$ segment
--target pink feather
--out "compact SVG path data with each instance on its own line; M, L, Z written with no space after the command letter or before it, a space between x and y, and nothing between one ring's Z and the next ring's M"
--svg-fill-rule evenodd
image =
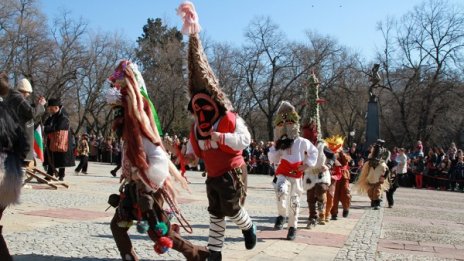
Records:
M177 10L177 14L180 16L183 21L183 26L181 30L182 33L188 35L200 33L201 27L198 20L198 16L195 10L195 8L192 2L188 1L182 3Z

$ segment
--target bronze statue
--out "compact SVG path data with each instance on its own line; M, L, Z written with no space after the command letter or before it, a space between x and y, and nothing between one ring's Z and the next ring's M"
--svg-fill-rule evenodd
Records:
M369 77L369 81L371 82L371 86L369 88L369 94L370 98L369 101L375 101L376 99L376 95L374 95L373 90L377 86L381 79L380 75L378 71L379 71L380 64L374 64L371 71L372 71L372 73Z

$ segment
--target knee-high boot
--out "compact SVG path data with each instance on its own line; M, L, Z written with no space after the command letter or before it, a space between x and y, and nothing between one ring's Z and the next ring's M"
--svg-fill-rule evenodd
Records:
M2 230L3 226L0 226L0 260L5 261L11 261L13 260L10 254L5 241L2 234Z
M117 226L118 220L119 222L118 214L116 213L112 220L110 225L113 236L113 237L120 252L123 261L138 261L139 259L136 254L132 246L132 245L131 241L127 232L129 228L125 228Z

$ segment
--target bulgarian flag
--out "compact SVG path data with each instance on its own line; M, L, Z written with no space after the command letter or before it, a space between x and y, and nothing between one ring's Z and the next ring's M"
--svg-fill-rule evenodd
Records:
M34 131L34 151L38 159L39 158L43 163L44 159L44 154L43 145L42 132L41 125L38 125L36 129Z

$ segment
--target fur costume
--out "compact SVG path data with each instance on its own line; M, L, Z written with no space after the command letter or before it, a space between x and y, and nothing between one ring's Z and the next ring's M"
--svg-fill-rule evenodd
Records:
M316 220L318 216L316 210L316 203L319 214L319 224L324 225L325 223L325 209L327 198L327 191L331 181L331 177L330 170L334 162L334 156L333 152L329 150L324 140L319 140L317 147L318 153L316 165L305 170L304 179L304 187L307 192L307 199L309 211L309 219L307 228L313 228L316 224Z
M0 171L0 208L5 208L13 204L18 204L22 185L23 172L21 168L21 162L18 157L11 153L0 153L0 164L1 162Z
M389 156L387 151L380 145L376 144L373 149L371 153L369 154L368 159L364 164L361 171L357 184L357 189L358 193L363 194L367 194L371 200L371 206L375 208L375 209L379 209L380 205L380 198L384 190L388 190L389 186L388 180L384 178L388 176L389 171L388 167L386 163L386 158Z
M25 159L30 147L23 129L19 124L15 114L11 112L6 103L0 98L0 221L2 217L4 210L10 205L19 203L19 199L22 185L23 172L21 168L22 162ZM8 261L12 260L5 241L2 234L2 226L0 226L0 260ZM9 88L7 82L2 82L2 88Z
M305 170L304 179L304 189L309 190L313 188L317 183L321 183L330 184L330 168L326 170L322 169L322 166L328 164L327 159L326 153L324 153L326 146L325 142L321 140L317 145L318 154L317 158L316 165Z
M283 226L283 219L289 214L287 239L291 240L295 239L298 222L300 206L300 198L303 191L303 173L306 168L315 166L317 161L318 151L316 147L308 140L299 136L299 120L300 118L295 109L290 103L283 101L279 107L276 116L274 131L275 141L275 145L271 147L268 154L270 162L278 165L276 171L275 186L278 215L276 219L275 228L280 230Z
M195 157L203 159L207 174L206 187L209 205L210 223L208 246L211 255L209 260L221 260L226 226L225 217L229 217L242 231L247 249L255 248L256 241L256 228L246 210L242 206L246 197L247 175L246 165L242 156L242 151L251 143L251 136L243 120L233 110L232 105L225 93L221 90L220 85L209 64L199 38L200 26L195 8L191 2L183 2L178 9L178 13L183 21L182 33L189 35L188 56L188 91L191 98L187 108L193 115L195 121L191 129L189 142L186 153L188 159Z
M0 209L4 209L10 205L19 203L19 199L22 183L22 178L21 159L25 158L30 148L25 133L15 118L15 114L10 111L5 102L0 101Z

